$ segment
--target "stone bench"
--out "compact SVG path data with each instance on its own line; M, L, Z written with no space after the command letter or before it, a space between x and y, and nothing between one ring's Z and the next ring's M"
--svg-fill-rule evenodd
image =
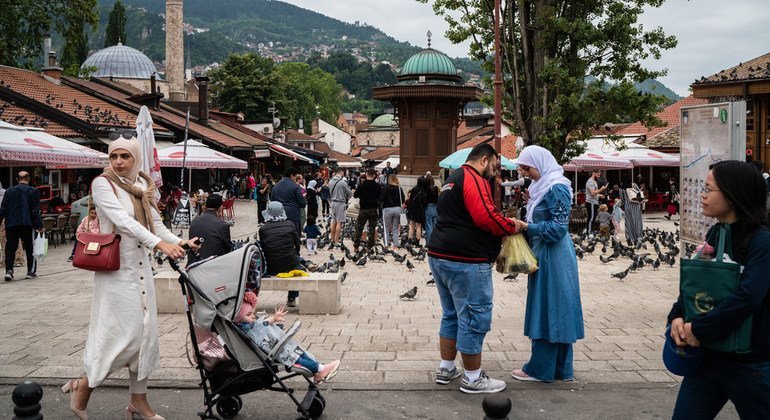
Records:
M341 273L334 274L330 273L310 273L309 277L286 278L268 277L261 279L261 291L290 291L295 290L300 292L300 297L298 303L299 314L339 314L341 310ZM185 313L185 304L178 281L180 274L172 270L165 270L157 273L154 277L158 314Z
M341 311L341 273L311 273L308 277L283 278L271 277L262 278L260 291L299 291L300 295L298 303L299 314L339 314Z

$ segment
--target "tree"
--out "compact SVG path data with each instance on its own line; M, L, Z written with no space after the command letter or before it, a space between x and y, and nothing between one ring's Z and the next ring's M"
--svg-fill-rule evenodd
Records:
M88 35L87 28L93 28L86 17L77 10L67 9L65 12L65 19L68 23L67 27L62 34L65 42L60 61L66 75L78 77L81 74L80 67L87 58L89 50L88 43ZM85 0L86 7L95 8L97 3L96 0Z
M126 14L126 10L121 0L117 0L114 4L113 8L110 13L108 23L105 32L105 41L104 46L105 48L111 46L116 45L120 42L126 42L127 37L126 30L126 25L127 21Z
M221 66L208 72L211 82L212 93L216 104L223 110L227 112L243 112L247 119L254 119L265 118L268 114L267 110L271 102L279 100L278 93L281 80L275 72L275 65L272 59L262 57L254 53L230 54Z
M504 80L503 115L514 122L515 131L529 144L538 144L549 149L561 163L582 152L582 139L589 138L591 129L605 124L626 121L641 121L650 126L662 123L653 115L665 101L664 96L638 93L632 84L664 75L666 70L657 71L644 68L640 62L649 57L660 58L661 50L676 47L676 38L666 35L660 27L648 30L636 21L645 7L659 7L665 0L589 0L583 1L561 0L501 0L501 28L503 76ZM470 58L484 61L485 69L493 75L493 52L490 46L494 45L494 0L416 0L423 3L432 2L434 11L445 18L451 27L446 34L453 43L471 41ZM587 82L588 75L596 79Z
M15 66L19 64L19 60L27 60L39 57L42 51L42 43L44 35L55 29L65 37L65 43L79 44L79 36L83 31L72 30L71 25L83 22L83 29L87 24L94 28L98 22L98 14L96 10L96 2L92 0L15 0L10 2L4 1L0 9L0 64L4 65Z
M305 129L308 133L312 125L308 123L317 117L334 124L339 116L342 103L342 87L331 74L318 68L313 68L305 63L288 62L277 66L276 71L281 80L281 87L280 91L282 98L278 101L278 106L281 111L282 118L287 125L297 127L299 119L303 119Z

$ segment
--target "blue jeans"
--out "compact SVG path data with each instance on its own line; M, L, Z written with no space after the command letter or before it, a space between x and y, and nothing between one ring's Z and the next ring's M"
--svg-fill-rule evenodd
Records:
M672 419L713 419L721 410L728 400L732 401L741 419L770 419L770 361L756 362L739 362L708 351L702 365L696 374L684 378L681 384Z
M425 223L426 239L426 245L430 240L431 234L436 224L438 215L437 210L437 204L428 204L425 211L425 215L426 219Z
M546 340L537 339L532 341L530 361L523 366L522 370L528 375L544 382L552 382L555 380L570 380L574 379L573 366L573 351L571 343L552 343Z
M319 363L308 355L306 352L303 352L298 359L296 363L308 369L313 373L318 373L319 369Z
M493 304L493 287L490 263L463 263L433 258L429 258L429 265L434 277L442 308L442 315L439 333L440 337L456 340L456 349L464 354L473 355L481 353L484 339L486 334L491 328L491 324Z

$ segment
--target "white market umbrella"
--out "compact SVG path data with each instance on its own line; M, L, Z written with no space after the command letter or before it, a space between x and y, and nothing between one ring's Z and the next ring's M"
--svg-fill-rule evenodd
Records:
M375 166L375 169L381 170L386 168L386 164L390 161L392 169L393 168L398 168L398 167L400 163L400 158L398 157L389 157L389 158Z
M149 175L156 185L156 199L160 199L160 188L163 184L155 141L152 117L147 106L142 105L136 121L136 128L137 138L141 145L142 157L142 170Z
M644 166L680 166L680 159L679 157L660 152L644 147L630 147L623 150L610 153L610 155L614 157L626 159L632 162L635 167Z
M473 148L465 148L456 151L439 162L439 166L443 168L454 169L460 168L466 161ZM504 156L501 155L501 166L506 169L511 170L516 170L519 166Z
M634 167L634 165L630 160L593 150L587 150L586 152L572 159L569 163L564 166L565 170L571 171L593 169L630 169Z
M227 169L245 169L249 166L247 162L233 157L221 152L216 151L201 143L193 140L186 140L187 151L185 156L184 145L185 142L181 142L158 152L159 163L161 167L182 167L184 158L185 161L184 166L195 169L206 169L210 168Z
M80 168L101 167L100 158L102 154L95 150L46 133L42 129L16 126L0 120L0 161L4 167L10 164L14 166L36 164L59 168Z

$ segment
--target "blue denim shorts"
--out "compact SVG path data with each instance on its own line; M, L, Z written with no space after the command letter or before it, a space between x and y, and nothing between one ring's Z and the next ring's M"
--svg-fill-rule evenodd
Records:
M442 315L439 333L441 337L456 340L456 349L465 354L478 354L482 352L483 342L486 334L491 328L493 304L493 286L491 268L491 263L462 263L439 259L430 258L429 263L438 291L442 307Z

